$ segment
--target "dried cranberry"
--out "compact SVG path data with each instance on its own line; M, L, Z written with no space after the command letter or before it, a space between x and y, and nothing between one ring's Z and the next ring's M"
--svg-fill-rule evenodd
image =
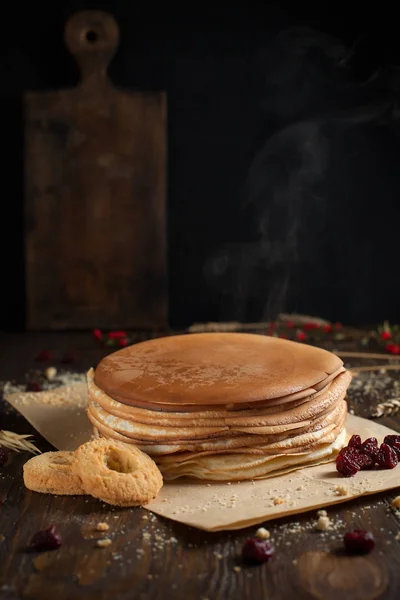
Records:
M377 458L379 451L378 443L376 438L372 437L370 437L363 442L360 447L360 451L372 458L374 462L378 459Z
M374 465L374 460L369 456L361 452L358 448L352 447L345 447L340 452L336 460L337 470L345 476L353 476L358 470L362 470L370 468ZM354 471L356 465L358 469Z
M32 382L28 382L26 389L27 391L34 392L38 392L42 391L42 387L40 383L36 381L30 381Z
M379 450L378 456L376 461L379 467L385 469L391 469L397 466L399 460L397 456L396 452L392 447L385 443L382 443Z
M347 454L346 454L341 451L338 455L336 459L336 470L340 473L345 477L350 477L355 475L360 469L359 465Z
M359 466L361 470L369 469L373 467L375 463L375 461L372 457L358 449L353 448L351 449L347 449L352 451L351 454L354 460Z
M400 435L387 435L389 436L385 436L384 441L387 445L391 446L395 451L400 462Z
M352 435L348 443L348 447L352 447L359 448L361 445L361 437L358 435Z
M61 537L57 532L54 525L50 525L47 529L41 530L36 533L32 538L29 545L29 549L33 551L42 551L53 550L58 549L61 545Z
M242 556L245 561L250 562L254 562L261 563L266 562L273 556L274 552L274 548L271 543L265 540L260 539L256 538L250 538L244 543L242 551Z
M9 456L9 452L7 448L0 447L0 467L2 467L6 465Z
M400 434L396 435L388 435L384 437L383 443L385 443L391 446L393 443L397 443L400 444Z
M37 355L35 359L37 361L48 361L52 359L53 355L51 351L49 350L41 350Z
M355 530L352 532L347 532L344 536L344 545L347 552L354 554L366 554L373 550L375 543L374 535L369 532L364 531L360 530Z

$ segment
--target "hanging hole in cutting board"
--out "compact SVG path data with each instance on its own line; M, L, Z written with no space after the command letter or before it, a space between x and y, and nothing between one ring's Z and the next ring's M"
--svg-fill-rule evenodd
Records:
M97 42L99 38L99 35L95 30L91 29L92 30L88 30L85 35L85 39L91 44L93 44Z

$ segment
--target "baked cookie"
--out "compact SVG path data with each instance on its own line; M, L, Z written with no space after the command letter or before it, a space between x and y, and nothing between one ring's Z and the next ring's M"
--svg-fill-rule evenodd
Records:
M72 470L72 465L75 460L73 452L58 451L60 452L49 452L33 457L24 464L23 471L23 475L25 486L29 489L36 492L59 495L81 495L85 494L80 478L76 470Z
M75 451L76 460L73 467L80 478L85 492L109 504L119 506L136 506L145 504L156 497L162 486L163 481L161 473L153 460L134 446L128 445L121 442L102 438L85 443Z

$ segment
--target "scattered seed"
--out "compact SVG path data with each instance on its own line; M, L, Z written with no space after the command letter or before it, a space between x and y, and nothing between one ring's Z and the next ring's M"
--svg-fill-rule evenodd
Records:
M398 510L396 509L400 509L400 496L398 496L394 498L391 504L392 508Z
M320 531L325 531L330 529L330 525L331 525L330 519L326 516L320 516L317 521L316 525L316 529Z
M97 546L101 548L104 548L110 546L112 542L110 538L106 538L98 540L97 541Z
M262 539L269 539L270 537L270 532L266 529L262 527L258 529L257 528L256 534L255 534L257 538Z

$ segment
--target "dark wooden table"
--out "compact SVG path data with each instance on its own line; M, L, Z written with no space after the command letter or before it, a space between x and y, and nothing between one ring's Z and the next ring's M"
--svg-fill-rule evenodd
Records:
M25 489L22 480L22 466L30 455L13 453L9 462L0 472L0 599L70 600L74 598L118 600L206 600L282 599L361 600L380 598L397 600L400 596L400 542L394 538L400 528L399 519L390 508L391 500L398 494L394 491L328 508L328 514L337 527L326 534L314 530L315 512L266 523L276 548L276 555L270 563L252 568L241 565L240 552L244 540L255 533L255 527L238 532L209 534L156 517L142 509L111 509L88 497L54 497L33 493ZM46 368L34 361L37 351L48 348L54 352L56 358L50 363L58 368L81 371L95 365L106 351L95 344L90 334L7 334L0 337L0 379L22 381L29 369ZM355 528L372 531L378 540L375 550L366 557L348 557L340 552L343 531ZM62 535L63 545L58 551L32 554L26 551L26 546L33 534L53 522ZM21 433L31 433L32 429L23 418L3 405L2 428ZM367 415L376 400L373 390L352 400L356 414ZM106 521L110 526L111 545L105 548L96 548L96 539L105 535L94 531L98 521ZM75 360L71 365L59 365L59 359L66 353L73 353ZM381 417L380 422L400 430L400 420ZM352 359L347 365L376 364L377 360ZM36 440L41 450L50 450L49 445L37 435Z

